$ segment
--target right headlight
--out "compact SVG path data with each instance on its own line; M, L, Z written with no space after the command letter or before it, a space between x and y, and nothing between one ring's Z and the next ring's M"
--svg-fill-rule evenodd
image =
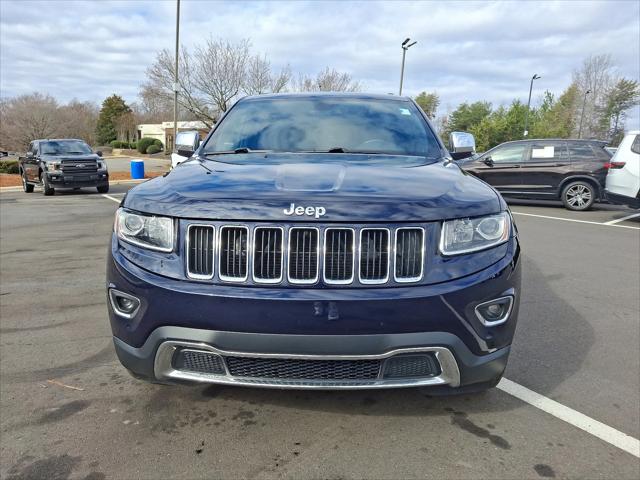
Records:
M118 237L127 242L149 249L165 252L172 252L174 245L174 223L173 219L166 217L151 216L133 212L120 208L116 213L115 229Z
M440 243L440 252L444 255L455 255L473 252L493 247L506 242L509 238L511 230L511 224L510 215L506 211L498 214L474 218L456 219L443 222Z

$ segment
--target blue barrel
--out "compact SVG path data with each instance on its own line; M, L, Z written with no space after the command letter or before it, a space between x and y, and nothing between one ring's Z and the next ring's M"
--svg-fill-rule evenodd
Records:
M132 159L130 163L130 170L132 179L144 179L144 161L141 159Z

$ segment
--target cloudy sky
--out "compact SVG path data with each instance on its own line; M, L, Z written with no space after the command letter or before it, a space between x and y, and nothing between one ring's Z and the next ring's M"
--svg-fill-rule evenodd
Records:
M408 51L404 94L414 95L423 90L438 91L442 100L440 114L464 101L487 100L497 105L519 98L526 102L530 77L535 73L543 77L535 83L533 100L538 101L545 88L558 94L570 83L572 73L589 54L611 53L620 75L636 79L640 77L640 1L543 1L480 3L468 2L333 2L327 1L237 2L183 0L181 10L181 43L194 45L211 35L235 40L250 38L254 51L266 54L276 69L289 63L293 71L314 74L328 65L348 72L363 83L366 91L380 93L397 92L401 57L400 43L407 36L419 42ZM6 97L37 91L49 93L64 102L74 98L98 102L116 92L129 101L135 101L146 70L160 48L173 48L175 29L175 1L45 1L41 2L0 0L0 95ZM628 127L640 127L637 108L629 118Z

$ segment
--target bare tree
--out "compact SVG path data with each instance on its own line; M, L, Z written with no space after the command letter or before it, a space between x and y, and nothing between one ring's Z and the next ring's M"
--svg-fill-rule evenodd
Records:
M586 138L593 137L603 137L607 132L602 130L602 123L599 112L601 111L604 104L606 95L616 81L614 65L610 54L602 54L598 55L591 55L584 60L581 68L573 72L573 82L578 86L579 96L580 100L584 101L584 116L583 121L582 136ZM582 104L575 115L582 115ZM574 123L579 126L579 119Z
M275 74L272 72L271 65L266 56L260 57L258 54L248 59L243 88L244 93L251 95L283 91L291 80L291 71L289 66L284 67L279 73Z
M9 150L24 150L33 139L54 137L59 130L57 121L58 105L53 97L37 93L23 95L6 100L2 100L0 110L0 145Z
M304 92L322 91L345 92L356 92L361 90L362 86L360 82L353 80L352 76L345 72L340 72L332 68L327 67L314 77L306 75L299 75L297 80L293 85L293 90Z
M56 135L65 138L78 138L83 140L90 144L95 144L95 129L99 111L97 105L91 102L82 102L74 99L66 105L60 106L56 114L57 124L57 131Z

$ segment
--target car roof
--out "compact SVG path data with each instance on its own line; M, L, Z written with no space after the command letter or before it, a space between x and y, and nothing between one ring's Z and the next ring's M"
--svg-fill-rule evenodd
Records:
M409 102L412 100L408 97L401 96L390 94L378 94L354 92L304 92L288 93L275 93L255 95L244 97L239 101L248 101L275 98L344 98L348 98L366 100L391 100Z

